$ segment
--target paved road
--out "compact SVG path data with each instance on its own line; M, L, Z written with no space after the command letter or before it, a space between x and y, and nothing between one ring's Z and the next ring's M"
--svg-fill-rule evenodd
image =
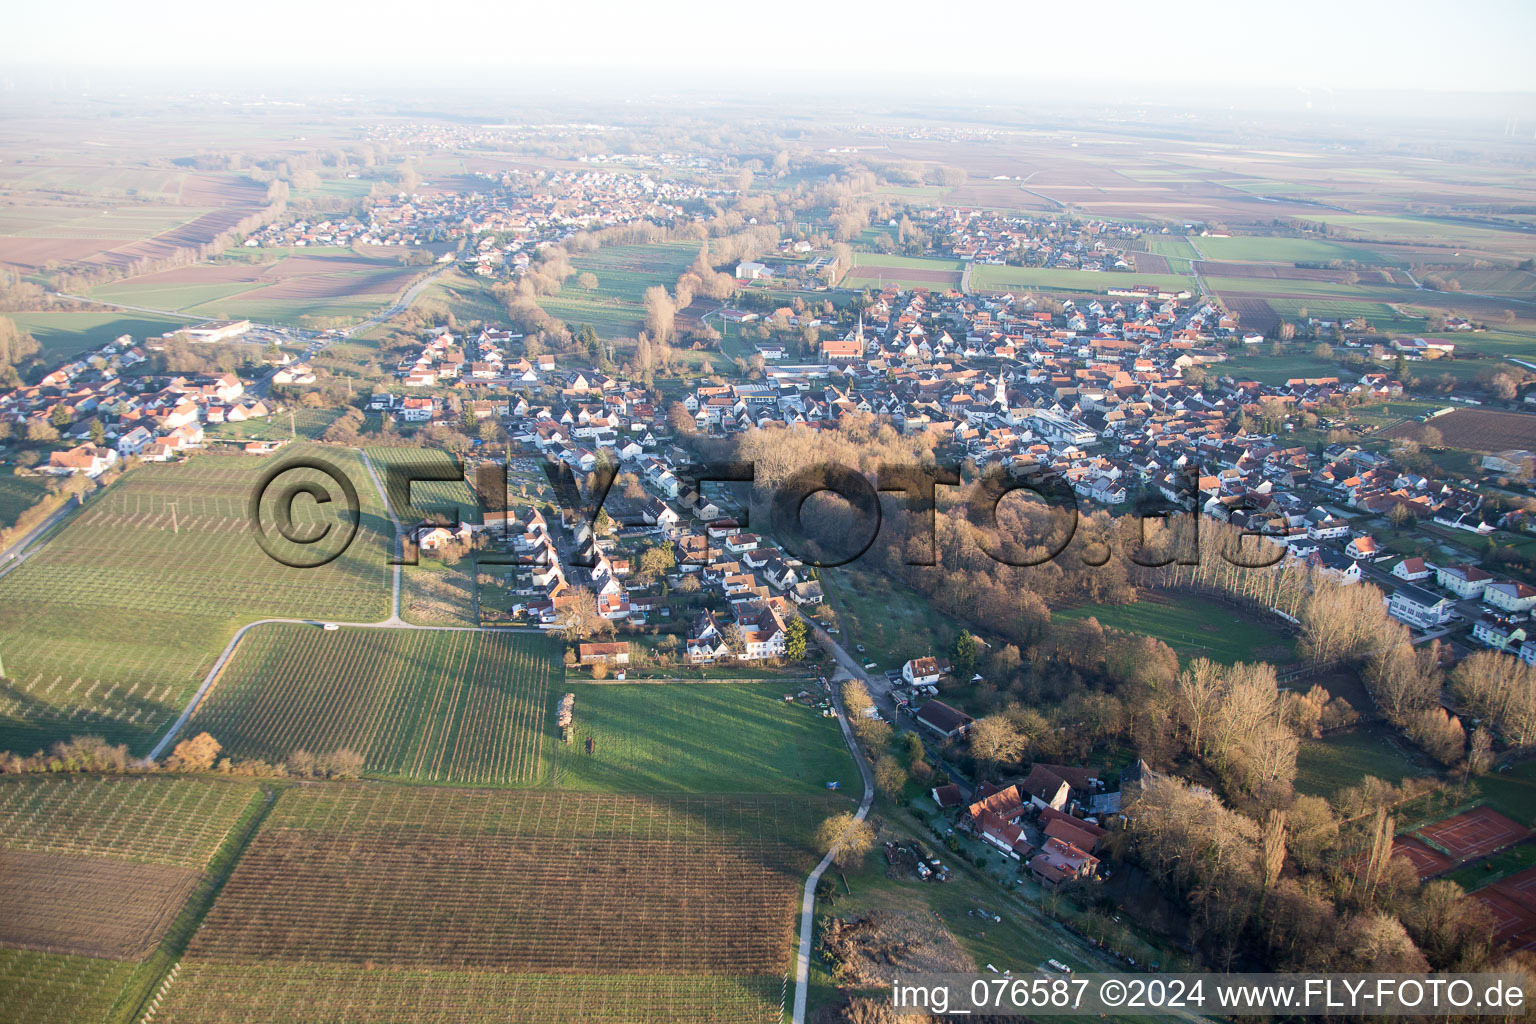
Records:
M0 553L0 579L8 574L34 554L38 549L27 550L27 547L84 503L79 499L72 499L56 510L25 535Z
M796 961L796 986L792 1019L795 1024L804 1024L808 997L809 960L812 941L816 886L826 870L832 863L837 849L828 852L806 879L802 896L799 948ZM837 686L830 687L833 706L846 744L859 769L864 786L864 792L855 818L861 822L866 818L874 797L874 783L872 770L860 751L854 737ZM838 644L831 644L834 655L844 670L853 671L844 660L847 656ZM822 639L827 640L826 635L817 629Z

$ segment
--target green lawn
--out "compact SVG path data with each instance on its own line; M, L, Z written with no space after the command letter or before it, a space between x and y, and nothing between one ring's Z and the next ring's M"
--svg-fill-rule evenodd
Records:
M0 470L0 529L8 529L16 523L18 517L47 493L46 477L17 477L12 466L2 466Z
M1513 766L1507 771L1495 771L1481 777L1474 783L1484 803L1530 827L1536 827L1536 760L1528 760Z
M664 792L727 793L758 792L823 793L826 781L840 781L844 788L857 792L861 784L836 722L803 705L782 701L784 693L798 688L797 684L700 683L696 684L568 683L558 690L575 694L573 740L557 753L556 784L559 788L628 792ZM593 739L593 754L586 753L587 739Z
M1449 875L1450 879L1470 891L1484 886L1521 871L1536 864L1536 843L1526 843L1505 849L1477 863L1460 868Z
M1365 726L1347 731L1333 733L1321 739L1302 740L1298 751L1296 788L1303 793L1327 797L1347 786L1356 785L1368 774L1394 784L1420 772L1387 737L1387 732L1384 726Z
M1293 639L1269 622L1221 603L1191 595L1174 595L1145 594L1137 603L1125 605L1089 605L1053 611L1053 620L1071 621L1095 617L1104 628L1158 638L1172 647L1182 657L1205 657L1225 663L1260 660L1283 665L1295 659Z
M1261 344L1246 348L1215 368L1220 375L1230 375L1239 380L1251 379L1270 384L1281 384L1288 379L1300 377L1343 377L1344 372L1336 362L1315 357L1310 352L1311 346L1303 344L1288 344L1281 356L1268 355L1270 345Z

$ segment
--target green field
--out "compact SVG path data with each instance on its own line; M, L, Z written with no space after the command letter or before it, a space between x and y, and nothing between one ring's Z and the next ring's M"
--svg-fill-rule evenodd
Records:
M1169 258L1189 260L1199 258L1200 254L1185 236L1177 235L1158 235L1148 234L1143 236L1145 251Z
M270 624L250 631L187 727L189 733L210 731L233 756L281 763L299 749L319 754L345 747L363 755L369 774L410 780L482 785L527 784L542 779L553 720L547 693L563 678L559 644L540 633L345 628L329 632L312 625Z
M1072 621L1095 617L1104 628L1162 639L1183 658L1204 657L1225 663L1263 661L1283 665L1295 659L1293 639L1268 621L1208 599L1186 594L1173 596L1145 593L1137 603L1122 605L1088 605L1052 611L1054 621Z
M33 557L0 580L0 650L8 677L0 694L0 748L30 752L55 739L91 733L129 744L135 754L143 755L171 721L240 623L267 616L307 616L372 621L389 614L384 537L393 536L375 491L353 452L325 448L322 456L352 481L360 499L359 535L341 556L319 568L294 568L274 560L254 541L248 503L263 470L306 453L290 447L269 460L244 456L200 455L183 464L147 465L131 471L79 511ZM341 524L330 515L344 503L337 486L304 470L284 474L269 496L303 480L313 480L337 496L329 508L304 497L294 503L295 524ZM263 523L277 522L265 504Z
M1281 356L1268 355L1268 344L1248 347L1217 366L1217 372L1222 375L1229 375L1239 380L1253 379L1268 384L1282 384L1288 379L1303 377L1344 377L1344 371L1336 362L1312 356L1309 345L1288 345Z
M1169 274L1082 271L1078 270L987 265L978 265L972 270L972 290L979 292L1011 292L1028 290L1103 295L1110 289L1152 286L1177 291L1196 291L1193 278Z
M568 278L558 295L538 299L539 305L550 315L563 321L574 332L583 324L590 324L603 340L632 341L644 326L643 294L648 287L661 286L672 292L680 275L693 263L699 252L699 242L659 242L659 243L611 246L573 256L570 263L577 273ZM588 271L598 278L598 285L589 291L578 284L578 277Z
M575 693L573 742L559 750L555 780L561 788L631 792L737 793L742 792L811 793L823 791L826 782L835 780L857 792L860 782L836 722L803 705L783 701L784 692L799 689L799 683L718 683L686 684L603 683L589 684L566 683L563 692ZM586 753L587 739L593 740L593 753Z
M41 345L40 357L52 368L61 361L87 351L95 350L127 333L138 343L186 325L190 321L179 318L163 318L123 311L119 312L8 312L1 315L15 322L17 327L31 334Z
M311 408L301 406L276 413L264 419L254 419L231 423L209 424L205 426L205 439L252 440L274 440L315 439L321 436L330 425L340 418L343 410L335 408Z
M1386 262L1380 254L1368 248L1320 240L1301 238L1250 236L1200 237L1190 240L1204 259L1216 261L1284 263L1325 263L1337 260L1379 265Z
M1372 725L1330 734L1320 739L1303 739L1298 750L1296 788L1303 793L1328 797L1347 786L1357 785L1367 774L1395 784L1420 772L1390 739L1385 727Z
M13 466L0 466L0 529L8 529L14 525L21 514L34 505L48 492L46 478L37 476L17 477Z

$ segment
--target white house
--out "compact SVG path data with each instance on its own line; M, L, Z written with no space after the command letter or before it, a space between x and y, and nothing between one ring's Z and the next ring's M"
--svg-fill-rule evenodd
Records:
M1390 573L1395 577L1410 582L1416 582L1426 579L1433 574L1436 568L1419 557L1411 557L1403 559L1394 566Z
M1522 614L1530 611L1536 604L1536 589L1526 584L1510 581L1501 581L1486 584L1482 599L1486 604L1510 614Z
M924 686L931 686L937 683L941 675L940 668L936 658L930 656L908 660L902 667L902 677L909 685Z
M1452 603L1446 598L1412 585L1404 585L1394 592L1388 602L1388 612L1393 617L1412 627L1425 630L1442 625L1452 612Z
M1485 588L1492 578L1490 574L1474 566L1458 565L1437 568L1437 583L1463 599L1481 597Z

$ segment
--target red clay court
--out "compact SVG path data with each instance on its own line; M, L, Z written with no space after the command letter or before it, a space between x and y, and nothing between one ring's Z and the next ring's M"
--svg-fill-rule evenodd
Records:
M1431 848L1416 838L1400 836L1393 841L1393 857L1402 856L1409 860L1422 880L1442 872L1450 867L1451 863L1450 859Z
M1454 862L1484 856L1527 837L1530 830L1489 807L1481 806L1416 830L1417 834L1449 852Z
M1472 894L1492 913L1495 923L1494 941L1507 945L1513 950L1536 950L1536 867L1532 867Z

